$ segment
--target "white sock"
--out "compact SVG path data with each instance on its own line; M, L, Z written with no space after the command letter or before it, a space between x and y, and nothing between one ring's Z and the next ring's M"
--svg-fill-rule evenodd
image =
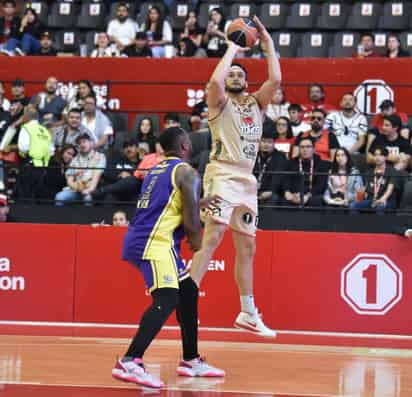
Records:
M256 310L256 309L254 301L254 296L252 295L242 295L244 296L240 296L241 307L241 311L244 312L251 314L255 314Z

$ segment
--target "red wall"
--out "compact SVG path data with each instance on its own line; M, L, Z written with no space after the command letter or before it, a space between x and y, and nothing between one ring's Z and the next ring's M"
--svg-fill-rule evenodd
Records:
M110 98L120 98L122 111L141 112L152 111L162 113L169 111L189 112L190 108L187 104L187 89L203 88L218 61L210 59L103 59L73 58L14 58L2 57L0 64L0 79L9 82L17 77L22 78L33 83L27 85L27 92L31 94L41 89L42 83L48 76L53 75L65 82L75 82L81 79L89 79L96 83L110 82ZM337 105L343 93L354 90L365 79L382 79L391 86L395 93L395 99L398 104L398 110L412 113L412 105L410 101L412 87L402 87L398 84L411 84L410 75L412 59L371 59L367 60L345 59L281 59L283 79L289 101L301 103L307 102L307 84L311 82L325 83L328 102ZM250 85L253 90L266 78L266 62L259 60L246 60L242 61L248 68Z
M261 232L257 236L257 253L255 263L255 286L257 303L268 324L276 329L404 334L412 335L412 324L410 318L412 295L410 286L412 257L411 242L401 237L384 235L290 232ZM144 286L139 272L119 258L124 229L81 226L4 224L0 226L0 320L68 321L136 324L150 299L145 293ZM238 295L233 276L234 254L229 233L214 257L214 261L201 289L200 308L200 322L202 326L230 327L239 310ZM364 269L378 268L377 277L366 282L366 272L348 281L348 288L365 292L366 286L377 293L377 302L392 290L390 286L396 278L390 266L382 263L389 260L398 270L397 297L398 301L386 314L378 315L358 313L343 299L341 288L342 274L349 274L347 266L358 254L367 254L370 259ZM16 277L24 277L24 290L11 290L11 280ZM184 248L184 259L191 259L188 250ZM386 259L379 259L384 254Z

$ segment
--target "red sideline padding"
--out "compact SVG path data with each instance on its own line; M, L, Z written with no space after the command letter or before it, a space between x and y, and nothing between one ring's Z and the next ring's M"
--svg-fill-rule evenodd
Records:
M257 252L255 264L255 281L256 301L267 323L275 329L342 332L381 333L412 335L411 308L411 269L412 257L411 242L399 236L358 234L259 231L257 237ZM80 322L122 324L136 324L150 299L146 294L139 272L130 265L120 260L121 244L125 228L92 228L87 226L5 224L0 226L0 320ZM233 277L235 255L229 233L213 258L200 294L200 325L204 327L232 327L234 319L239 310L238 292ZM189 251L184 247L183 257L190 262ZM176 324L173 317L168 324ZM24 277L24 289L20 287Z

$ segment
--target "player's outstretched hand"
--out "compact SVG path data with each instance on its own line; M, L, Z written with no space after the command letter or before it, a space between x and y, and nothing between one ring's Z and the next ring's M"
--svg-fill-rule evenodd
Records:
M273 44L273 41L269 33L257 16L253 16L253 22L255 23L256 27L262 47L263 50L266 51L268 45Z
M216 195L212 195L201 199L199 202L200 209L207 209L212 210L216 208L218 208L219 204L222 202L222 198L220 196Z

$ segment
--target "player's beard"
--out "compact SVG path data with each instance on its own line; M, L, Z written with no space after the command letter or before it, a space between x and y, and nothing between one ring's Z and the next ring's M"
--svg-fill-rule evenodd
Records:
M232 94L238 94L242 93L245 89L247 87L243 86L238 86L232 87L226 86L226 91Z

